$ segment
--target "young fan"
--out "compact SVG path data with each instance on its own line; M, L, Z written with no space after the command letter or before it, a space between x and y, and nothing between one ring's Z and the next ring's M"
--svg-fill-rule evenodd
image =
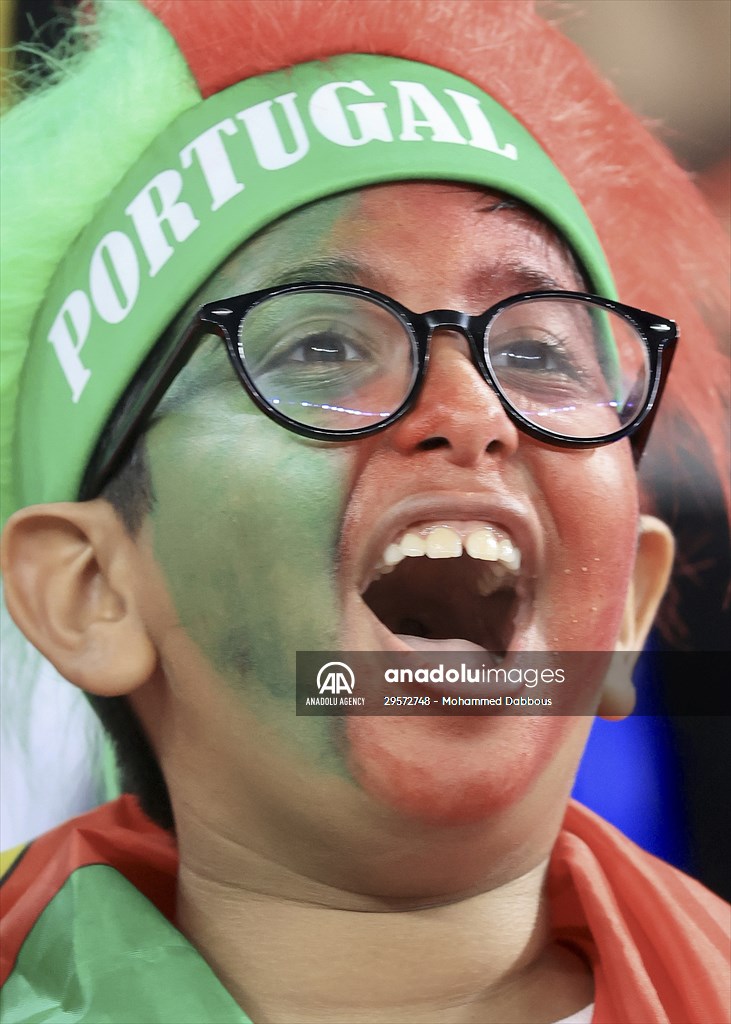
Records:
M665 448L704 435L719 466L720 366L711 330L720 309L714 227L688 181L564 41L524 3L133 1L84 8L75 51L49 88L18 103L6 120L13 262L4 345L4 589L9 610L30 641L91 699L114 739L128 795L37 839L16 859L4 884L3 1020L339 1022L715 1022L728 1018L727 907L698 884L644 853L568 797L589 724L588 716L295 716L295 658L297 651L474 652L510 665L529 652L640 651L671 573L673 538L640 494L636 469L659 406ZM600 714L626 715L634 703L630 680L613 677L596 697Z

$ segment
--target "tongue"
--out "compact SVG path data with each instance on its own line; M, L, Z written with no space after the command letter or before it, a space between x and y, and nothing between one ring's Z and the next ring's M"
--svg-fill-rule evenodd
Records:
M396 634L398 638L413 650L425 652L434 651L448 652L473 651L488 653L485 648L468 640L459 638L445 639L433 639L407 634Z

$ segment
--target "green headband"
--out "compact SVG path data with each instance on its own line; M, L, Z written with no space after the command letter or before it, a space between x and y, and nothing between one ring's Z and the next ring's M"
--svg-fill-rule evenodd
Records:
M543 214L568 241L596 291L613 297L613 282L596 235L576 196L554 164L519 122L476 86L438 68L393 58L351 55L246 80L199 103L172 123L128 172L78 239L55 275L36 320L20 380L14 436L14 475L3 503L12 510L30 503L74 499L86 464L107 419L146 355L183 305L229 254L263 227L302 205L337 193L382 182L415 179L447 179L489 187L515 196Z

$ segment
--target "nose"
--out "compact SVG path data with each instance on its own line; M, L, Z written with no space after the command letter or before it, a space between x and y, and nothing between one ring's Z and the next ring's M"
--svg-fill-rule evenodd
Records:
M451 330L437 330L431 339L429 360L423 385L415 406L391 428L391 442L404 454L422 451L442 450L449 460L460 466L476 466L484 455L502 459L516 452L520 438L518 430L505 411L496 393L484 379L474 363L467 339L461 333Z

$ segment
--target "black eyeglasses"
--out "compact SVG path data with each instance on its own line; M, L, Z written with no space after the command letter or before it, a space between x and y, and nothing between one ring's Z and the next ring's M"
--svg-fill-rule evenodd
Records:
M531 291L512 296L473 316L452 309L414 313L386 295L359 286L313 283L271 288L203 305L176 344L150 356L131 387L134 398L113 421L87 468L80 497L98 495L203 335L214 334L224 340L232 365L247 392L262 412L292 432L309 438L339 442L354 440L387 428L411 410L424 383L431 337L436 329L456 330L466 338L474 364L515 425L529 436L559 447L595 448L630 436L636 460L644 448L666 380L678 335L675 322L601 297L570 291Z

